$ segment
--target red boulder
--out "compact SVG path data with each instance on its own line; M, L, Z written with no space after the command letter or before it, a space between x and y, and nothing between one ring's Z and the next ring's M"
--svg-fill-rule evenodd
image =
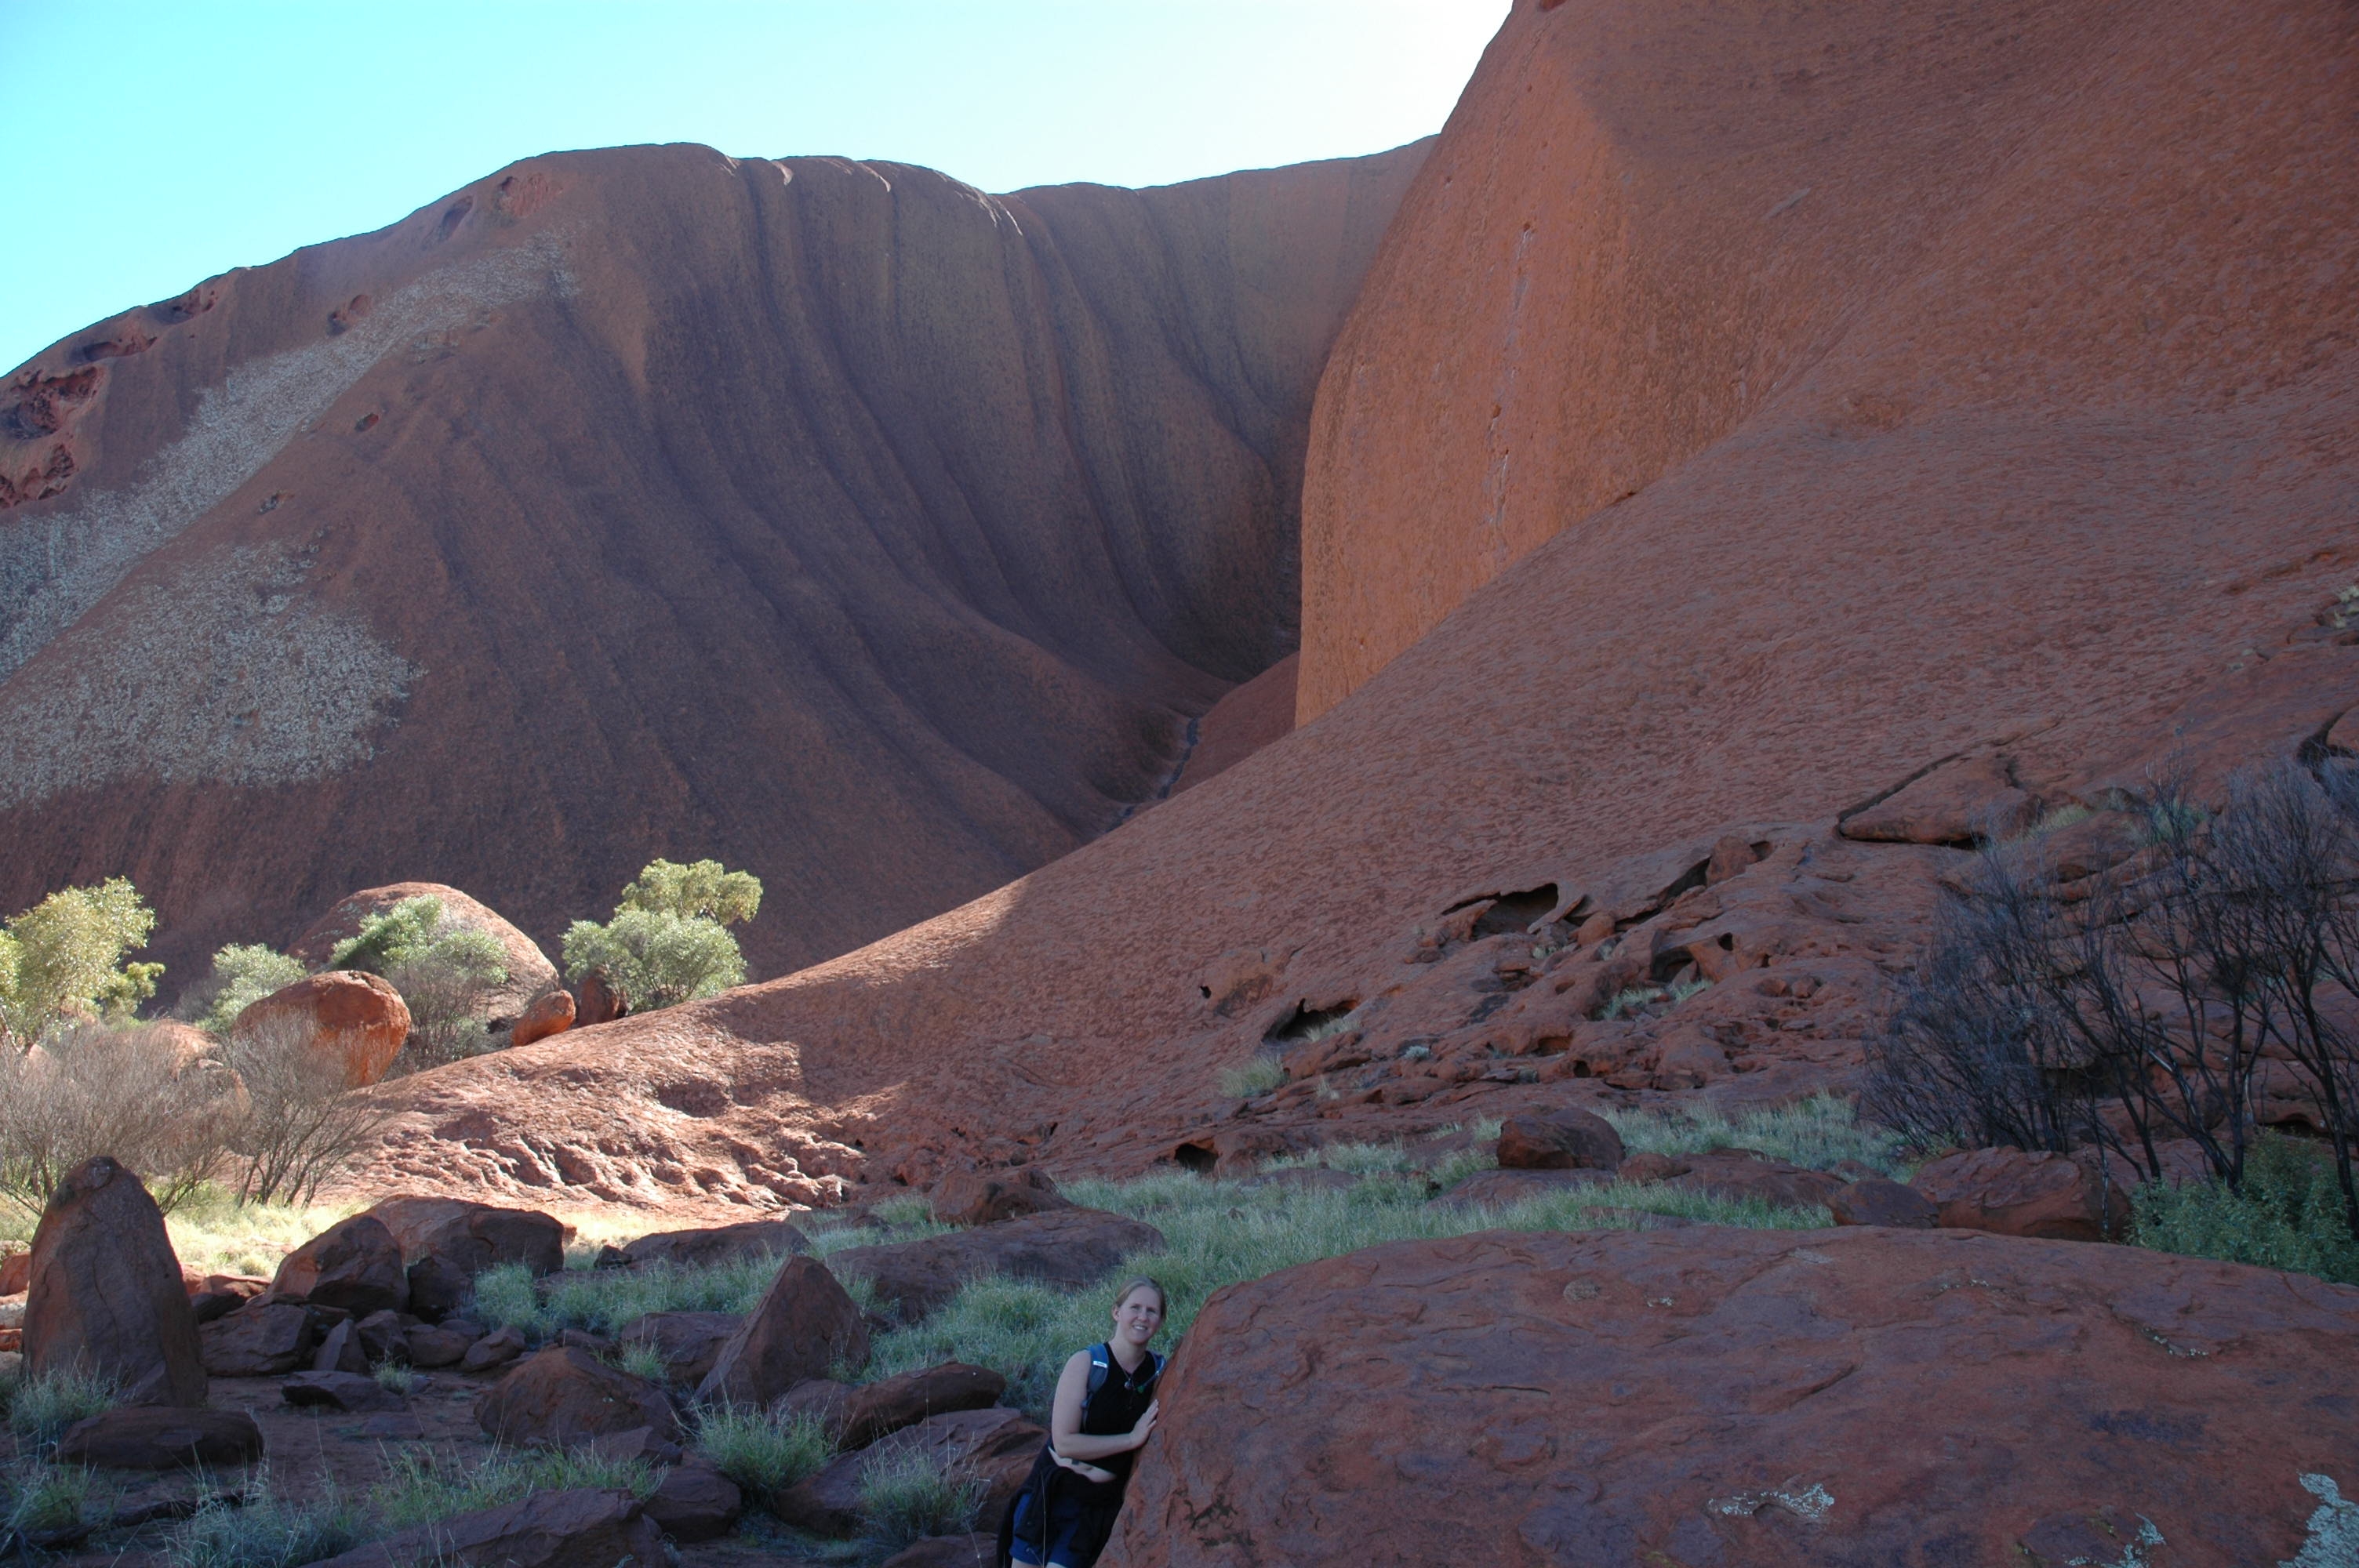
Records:
M284 1260L270 1287L274 1294L336 1308L362 1316L383 1311L405 1311L409 1303L409 1288L401 1247L383 1221L366 1213L347 1218L303 1244Z
M347 1084L358 1087L379 1081L398 1054L412 1024L408 1009L391 981L362 971L339 970L308 976L256 1001L240 1012L233 1026L234 1033L246 1036L274 1026L301 1031L315 1053L342 1061Z
M1936 1160L1918 1171L1913 1187L1939 1208L1940 1226L2004 1235L2082 1241L2118 1239L2125 1235L2131 1215L2127 1195L2104 1179L2097 1162L2049 1152L2001 1147L1970 1151Z
M717 1354L713 1367L696 1391L699 1401L765 1406L804 1379L821 1377L840 1358L856 1367L865 1362L870 1346L861 1310L826 1266L808 1257L789 1258L758 1304Z
M510 1040L512 1046L522 1046L570 1030L576 1022L576 1004L572 995L562 989L556 989L533 1000L512 1027Z
M945 1176L936 1187L931 1199L932 1218L940 1223L970 1227L1017 1217L1023 1215L1071 1206L1047 1174L1027 1166L995 1172L958 1171Z
M1596 1114L1572 1108L1509 1116L1502 1124L1498 1141L1497 1164L1506 1169L1616 1169L1625 1157L1622 1140L1613 1126Z
M136 1174L102 1155L75 1167L48 1201L32 1242L29 1289L22 1325L24 1371L29 1379L78 1370L115 1382L125 1404L201 1407L207 1399L207 1379L193 1314L161 1214Z

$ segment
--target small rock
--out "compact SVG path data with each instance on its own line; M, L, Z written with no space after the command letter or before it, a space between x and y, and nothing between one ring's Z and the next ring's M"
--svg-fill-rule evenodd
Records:
M1071 1206L1046 1174L1027 1166L989 1173L972 1171L954 1172L941 1179L931 1197L931 1216L939 1223L971 1227L1002 1221L1027 1214Z
M683 1458L681 1445L649 1424L600 1436L577 1446L614 1462L640 1461L655 1468L677 1464Z
M458 1365L464 1357L476 1339L449 1327L419 1324L411 1325L403 1332L406 1358L414 1368L429 1368Z
M852 1389L835 1411L832 1425L840 1449L848 1451L864 1447L889 1434L936 1415L995 1406L1006 1388L1006 1379L994 1370L956 1362L948 1362Z
M706 1267L754 1256L781 1256L810 1251L809 1237L787 1220L758 1220L721 1227L656 1233L639 1237L619 1249L608 1249L600 1256L601 1266L662 1264L677 1268Z
M608 1337L580 1329L569 1327L560 1331L554 1342L559 1345L582 1350L593 1356L603 1357L612 1354L615 1348L615 1342Z
M513 1325L507 1325L477 1339L465 1351L459 1361L459 1370L463 1373L474 1374L492 1370L516 1359L526 1348L526 1341L521 1330Z
M510 1029L511 1046L523 1046L570 1030L577 1020L575 1000L570 993L560 989L549 992L534 1000Z
M0 1259L0 1296L12 1296L26 1292L28 1289L31 1271L31 1255L29 1250L17 1250Z
M161 1214L136 1174L112 1159L102 1155L80 1164L62 1181L46 1204L31 1246L30 1282L22 1327L26 1372L35 1378L75 1368L115 1382L125 1403L201 1407L207 1396L206 1370L197 1327Z
M385 1361L406 1350L406 1332L419 1322L408 1313L381 1310L358 1321L356 1330L363 1354L371 1364Z
M485 1394L476 1408L478 1424L497 1442L566 1446L645 1426L667 1443L679 1440L679 1423L669 1397L655 1384L608 1365L576 1348L555 1346L538 1352L516 1366Z
M365 1213L347 1218L303 1244L283 1261L270 1287L275 1293L290 1299L341 1308L362 1317L381 1311L403 1311L409 1305L409 1288L402 1249L391 1231L379 1218Z
M333 1325L322 1339L313 1358L312 1367L317 1371L332 1371L366 1376L369 1368L355 1324L350 1319Z
M1682 1158L1649 1152L1628 1156L1622 1163L1617 1173L1622 1181L1633 1183L1652 1183L1666 1182L1688 1173L1690 1167Z
M282 1397L289 1406L323 1408L355 1412L402 1409L403 1399L364 1374L341 1370L317 1370L294 1373L282 1384Z
M646 1515L676 1541L689 1543L716 1539L727 1533L743 1512L741 1489L729 1478L704 1463L688 1463L668 1472L646 1505Z
M356 970L332 970L305 977L256 1001L239 1013L232 1027L234 1035L246 1036L276 1025L301 1030L313 1054L342 1063L347 1085L356 1087L379 1082L408 1035L412 1022L406 1003L391 982L376 975Z
M123 1469L175 1470L198 1465L219 1467L241 1465L262 1456L262 1433L251 1416L241 1411L123 1405L69 1427L60 1441L56 1457L60 1463Z
M190 1305L193 1320L200 1328L243 1306L249 1298L234 1292L206 1291L190 1298Z
M1614 1170L1624 1162L1625 1150L1619 1133L1601 1117L1588 1111L1568 1108L1508 1117L1501 1125L1496 1160L1500 1168L1537 1170L1580 1169Z
M623 1563L644 1568L668 1562L660 1530L632 1494L620 1489L582 1488L533 1494L516 1502L406 1529L328 1561L318 1568L407 1568L423 1561L477 1568L612 1568Z
M1687 1169L1673 1179L1674 1184L1732 1200L1753 1198L1779 1206L1808 1208L1825 1205L1845 1184L1837 1176L1767 1158L1751 1151L1717 1150L1679 1157Z
M1913 1187L1877 1176L1856 1180L1832 1195L1827 1202L1836 1226L1876 1226L1928 1229L1939 1224L1939 1207Z
M785 1416L810 1415L817 1419L822 1427L832 1433L839 1429L842 1408L854 1391L853 1386L826 1378L815 1378L799 1382L780 1398L774 1408Z
M805 1256L789 1259L758 1304L722 1348L696 1395L700 1401L764 1406L806 1379L822 1376L839 1358L857 1367L868 1358L868 1336L858 1307L825 1265Z
M202 1364L212 1376L240 1378L279 1376L307 1365L314 1347L313 1316L302 1306L262 1298L208 1324L199 1330Z
M1016 1411L995 1407L936 1416L908 1427L867 1448L842 1454L808 1480L777 1493L771 1509L783 1522L821 1534L845 1536L860 1528L859 1483L868 1465L882 1457L905 1453L923 1454L946 1474L975 1477L984 1483L983 1511L986 1517L1017 1491L1048 1434Z
M2121 1237L2130 1219L2129 1202L2120 1187L2104 1180L2094 1162L2049 1152L2002 1147L1970 1151L1934 1161L1919 1171L1911 1185L1938 1206L1940 1226L2012 1236L2091 1241Z
M627 1016L631 1010L630 1000L602 968L593 968L586 973L576 988L578 999L575 1018L575 1027L593 1026Z
M366 1212L391 1231L405 1260L410 1292L409 1311L430 1322L447 1317L469 1296L475 1275L500 1263L521 1262L535 1275L555 1273L563 1267L564 1227L552 1217L537 1212L440 1197L399 1196L381 1201Z
M403 1411L370 1415L355 1428L355 1435L364 1440L405 1442L424 1440L426 1434L424 1425L417 1416Z
M1505 1207L1514 1204L1586 1186L1612 1184L1617 1178L1613 1171L1592 1169L1496 1169L1477 1173L1462 1180L1431 1201L1452 1207Z

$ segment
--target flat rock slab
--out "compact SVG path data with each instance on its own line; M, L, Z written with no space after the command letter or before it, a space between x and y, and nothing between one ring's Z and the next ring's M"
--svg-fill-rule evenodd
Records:
M139 1406L112 1409L70 1427L60 1440L56 1456L60 1463L107 1468L171 1470L199 1465L212 1467L240 1465L263 1456L263 1436L253 1417L241 1411Z
M1438 1204L1463 1207L1502 1207L1583 1187L1612 1184L1617 1179L1610 1169L1504 1169L1476 1172L1431 1201Z
M535 1494L511 1504L405 1530L326 1561L325 1568L410 1568L420 1562L480 1568L613 1568L627 1561L640 1568L667 1562L661 1531L631 1494L619 1489L584 1488Z
M1098 1281L1133 1255L1163 1249L1166 1238L1151 1225L1103 1211L1074 1207L1024 1216L1018 1218L908 1242L849 1249L832 1254L827 1265L839 1278L872 1280L879 1302L892 1306L907 1321L915 1321L946 1303L969 1279L1007 1274L1074 1290Z
M2359 1290L2264 1270L2098 1244L1863 1227L1796 1232L1699 1226L1667 1233L1505 1233L1395 1244L1287 1271L1220 1292L1202 1310L1162 1392L1163 1419L1133 1481L1107 1568L1262 1563L1364 1568L1373 1563L1675 1563L1731 1568L2117 1561L2086 1555L2090 1518L2149 1522L2164 1542L2138 1560L2166 1565L2293 1562L2328 1484L2359 1493Z
M789 1221L780 1219L749 1221L727 1226L654 1233L639 1237L620 1248L606 1248L599 1258L600 1266L631 1266L647 1264L675 1267L707 1267L750 1257L806 1253L810 1246L807 1236Z

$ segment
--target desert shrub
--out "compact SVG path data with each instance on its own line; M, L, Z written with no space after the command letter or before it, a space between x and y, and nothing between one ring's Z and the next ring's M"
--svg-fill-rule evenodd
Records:
M235 1498L217 1500L202 1507L171 1531L169 1559L183 1568L293 1568L335 1556L360 1543L368 1531L360 1511L347 1503L330 1487L322 1496L301 1500L282 1495L266 1467L250 1473Z
M60 890L0 926L0 1044L25 1049L56 1023L79 1016L126 1018L154 994L164 968L160 964L124 963L122 956L144 944L156 921L127 879L114 878L94 887Z
M249 1005L303 978L304 970L299 961L262 945L231 945L223 947L214 954L211 976L183 1001L179 1012L215 1038L227 1038L237 1016Z
M492 1046L483 1014L489 991L507 979L505 951L492 935L449 920L440 899L423 896L406 900L365 918L357 933L332 950L332 967L379 973L395 986L411 1013L411 1032L392 1071L397 1076L481 1054Z
M2151 1179L2162 1174L2158 1143L2189 1139L2228 1190L2240 1189L2255 1132L2255 1077L2265 1056L2277 1056L2293 1070L2330 1151L2349 1233L2359 1239L2359 1197L2352 1165L2359 1131L2359 1029L2352 1025L2359 965L2359 769L2326 759L2313 772L2292 764L2233 779L2216 813L2167 780L2144 802L2144 846L2125 866L2066 894L2038 837L1985 847L1962 892L1943 899L1927 953L1883 1034L1870 1042L1867 1109L1924 1148L2008 1144L2033 1149L2104 1148Z
M669 1382L671 1375L669 1366L653 1346L636 1342L617 1347L609 1358L618 1369L658 1385Z
M38 1215L64 1175L88 1158L109 1154L137 1173L168 1213L219 1171L226 1158L225 1142L235 1119L234 1087L221 1072L187 1060L165 1028L88 1022L54 1024L43 1034L44 1044L26 1053L0 1045L0 1199L27 1215Z
M70 1530L81 1523L92 1488L92 1474L86 1467L60 1465L36 1461L19 1461L0 1481L5 1502L0 1502L0 1535L23 1535Z
M817 1473L834 1456L833 1445L820 1420L810 1414L781 1415L749 1407L725 1405L705 1409L699 1417L695 1446L718 1469L744 1490L749 1502L766 1505L772 1495Z
M744 982L746 972L741 950L726 925L752 918L760 906L761 884L750 873L724 871L718 861L705 860L686 866L660 860L648 863L637 880L626 886L608 924L575 921L563 937L562 951L568 979L579 983L592 969L600 969L637 1011L645 1011L707 997Z
M245 1106L235 1120L232 1142L242 1160L235 1188L246 1204L310 1203L321 1184L342 1169L382 1129L391 1113L349 1088L341 1054L316 1049L310 1022L299 1017L265 1017L224 1043L223 1055L242 1084Z
M52 1444L70 1427L114 1406L117 1390L108 1379L77 1369L47 1373L38 1377L21 1377L8 1392L7 1417L8 1427L25 1448Z
M2359 1247L2344 1224L2343 1203L2332 1161L2322 1150L2303 1140L2265 1132L2256 1140L2237 1189L2213 1180L2174 1187L2152 1183L2136 1193L2134 1241L2158 1250L2287 1270L2343 1283L2359 1284Z
M964 1533L972 1529L985 1490L980 1479L950 1474L935 1458L922 1452L905 1450L882 1454L864 1467L858 1485L858 1507L867 1521L869 1536L887 1553L897 1552L925 1537Z
M1223 1096L1239 1098L1249 1098L1283 1086L1287 1080L1287 1072L1282 1063L1275 1057L1258 1055L1242 1066L1223 1070L1219 1081Z
M405 1361L388 1359L378 1363L371 1369L374 1379L383 1388L394 1393L405 1395L410 1393L415 1386L417 1374L414 1368Z
M725 872L720 862L707 859L685 866L659 859L649 863L637 879L623 890L616 910L632 909L675 915L683 919L704 918L724 926L751 920L758 912L763 891L760 881L747 871Z
M489 1457L472 1462L462 1454L408 1449L390 1455L385 1479L368 1494L369 1512L385 1527L395 1530L432 1522L515 1501L534 1492L584 1488L625 1489L643 1498L652 1495L658 1479L643 1460L611 1458L582 1449L495 1449Z

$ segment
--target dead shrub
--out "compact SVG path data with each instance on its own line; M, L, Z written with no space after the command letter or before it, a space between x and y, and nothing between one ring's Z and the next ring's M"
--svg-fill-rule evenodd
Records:
M141 1176L160 1207L168 1212L220 1173L225 1163L227 1138L238 1120L235 1083L215 1061L188 1055L170 1029L84 1022L53 1025L30 1050L0 1049L0 1199L37 1217L65 1175L88 1158L109 1154Z
M309 1203L327 1178L339 1172L384 1126L391 1115L363 1094L348 1089L342 1053L317 1049L310 1022L298 1016L257 1018L223 1048L243 1087L243 1107L231 1141L242 1162L236 1179L239 1201Z

